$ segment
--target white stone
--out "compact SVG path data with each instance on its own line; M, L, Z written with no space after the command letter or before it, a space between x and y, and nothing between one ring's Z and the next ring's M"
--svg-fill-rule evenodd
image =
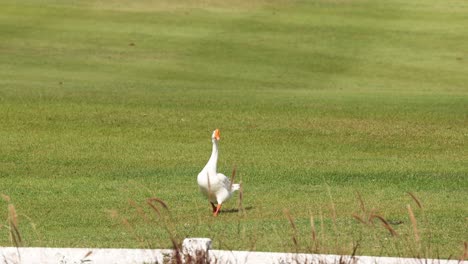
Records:
M182 252L187 263L188 262L196 262L196 260L200 260L202 259L205 261L209 262L209 251L211 248L211 243L212 243L211 239L207 238L186 238L188 239L184 239L182 246Z

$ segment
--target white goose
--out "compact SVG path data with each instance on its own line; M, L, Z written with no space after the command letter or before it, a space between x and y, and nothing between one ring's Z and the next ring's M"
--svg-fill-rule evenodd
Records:
M212 206L213 210L213 215L217 216L219 213L223 202L227 201L232 195L232 193L240 188L240 184L231 184L231 181L224 175L220 173L217 173L218 147L218 141L220 140L220 136L219 129L213 130L212 139L212 144L213 144L211 157L205 166L202 170L198 175L197 180L200 190L209 200Z

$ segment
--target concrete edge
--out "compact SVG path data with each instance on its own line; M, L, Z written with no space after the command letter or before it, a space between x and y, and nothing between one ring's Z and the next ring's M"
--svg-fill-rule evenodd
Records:
M0 247L0 263L52 264L85 263L121 264L164 263L169 261L173 251L169 249L116 249L94 248L50 248L28 247L19 248L11 247ZM209 250L209 258L211 263L244 263L248 264L267 263L318 263L322 264L329 263L372 264L378 263L387 264L468 264L468 261L447 260L386 257L356 256L357 257L333 255L311 254L277 253L270 252L242 251Z

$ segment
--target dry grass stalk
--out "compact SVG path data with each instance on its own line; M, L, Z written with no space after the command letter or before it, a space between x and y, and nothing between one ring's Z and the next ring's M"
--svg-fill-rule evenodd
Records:
M374 214L372 214L370 219L372 220L372 219L376 218L380 220L385 228L389 231L392 236L397 236L397 234L395 230L391 227L387 220L386 220L381 216Z
M14 225L14 226L18 226L18 217L15 208L13 204L9 204L8 206L9 218L10 223Z
M353 244L353 250L351 256L352 259L355 259L353 258L357 255L357 251L360 245L360 242L358 241L355 242L357 243Z
M91 254L92 256L93 251L88 251L86 255L85 253L85 256L82 258L84 259L90 256Z
M183 263L182 256L182 250L179 242L177 242L174 236L170 233L170 237L173 247L174 252L174 256L173 261L176 261L173 263Z
M154 197L150 198L149 197L146 201L147 204L156 212L159 217L162 217L162 213L161 212L154 202L155 202L160 205L168 212L169 212L169 209L165 202L158 198Z
M418 244L420 242L420 238L417 226L417 221L414 215L413 210L412 210L410 205L407 205L407 207L409 215L412 225L415 238L415 240Z
M360 193L359 192L355 193L357 194L357 197L359 202L360 208L363 214L367 213L366 212L365 204Z
M367 225L367 222L363 220L360 216L356 214L352 214L352 217L359 221L360 222L365 225Z
M312 214L310 214L310 219L311 231L311 235L312 241L314 241L315 243L316 239L316 230L314 220L314 218Z
M328 194L330 199L330 203L332 216L333 224L333 229L335 236L334 234L335 239L334 244L335 249L338 249L339 239L339 234L337 226L337 213L335 205L331 191L330 187L327 185L326 184Z
M20 253L18 248L23 246L23 240L19 230L19 220L18 214L15 207L11 202L10 196L3 194L1 194L2 199L7 203L7 218L4 224L0 224L0 229L4 228L7 230L10 242L13 246L17 248L17 255L19 258L19 262L21 262L21 258ZM21 215L22 218L26 218L30 223L32 229L38 238L40 237L37 231L36 226L32 221L31 218L25 215Z
M17 247L20 247L22 244L22 239L19 230L18 226L19 222L17 213L15 208L13 204L9 203L8 206L8 219L10 242ZM10 202L10 200L9 196L3 195L2 195L5 200L9 202Z
M327 184L327 191L330 199L330 203L332 216L335 232L336 230L336 226L337 214L335 204L333 200L333 199L330 188Z
M245 217L245 211L243 205L243 187L242 180L238 183L240 184L239 193L239 198L238 207L239 213L244 215Z
M156 197L146 199L146 203L155 211L162 221L162 226L166 231L170 238L173 248L175 252L172 259L174 263L182 263L182 256L181 243L176 237L175 233L175 229L171 214L169 208L166 203L162 200ZM162 214L161 210L159 210L157 206L158 204L164 208L167 214L165 215Z
M422 220L423 225L428 225L429 223L423 206L421 202L416 196L416 195L410 192L408 192L408 194L414 201L420 210L420 216ZM411 209L410 217L413 227L415 235L415 241L419 242L418 243L418 246L422 246L419 243L420 239L420 236L418 231L416 219L412 210ZM431 252L432 250L433 243L431 243L433 238L432 229L430 228L426 230L425 236L427 240L425 240L429 243L426 243L427 247L426 249L426 253Z
M464 247L463 252L460 258L460 262L464 262L467 258L468 260L468 242L466 241L464 241Z
M258 238L258 232L255 232L253 236L250 237L250 242L249 251L256 251L256 249Z
M130 234L132 234L136 241L138 241L142 247L146 246L150 246L149 245L145 245L147 241L145 241L145 239L138 235L135 229L128 220L128 219L121 217L120 216L117 210L107 210L107 212L112 219L115 219L121 222L121 223ZM83 257L86 258L87 256Z
M136 210L138 215L147 223L151 222L150 221L143 209L142 207L138 206L136 202L134 200L130 199L129 200L129 204L135 208Z
M236 166L234 166L231 177L230 182L230 190L232 190L232 185L233 185L236 174Z
M361 211L361 215L357 214L352 214L352 217L356 219L358 221L365 225L373 225L373 223L371 220L373 213L374 215L375 209L373 209L369 212L368 212L363 199L360 193L361 192L356 192L357 198L359 203L359 207Z
M324 221L322 209L320 209L320 223L321 233L321 237L322 245L325 240L325 232Z
M291 238L294 244L294 245L297 252L299 248L299 245L297 237L297 228L295 224L294 220L288 209L284 209L284 213L286 216L294 232Z
M166 203L160 199L156 197L152 197L152 198L147 199L147 202L153 204L151 203L156 202L160 204L164 209L169 210L169 209Z
M294 231L298 230L296 228L295 222L294 224L294 219L292 217L292 215L291 215L289 210L288 209L284 209L284 213L288 219L289 222Z
M409 192L408 193L412 198L420 209L423 209L421 202L419 200L413 193Z
M370 212L367 220L367 223L373 226L374 226L374 223L372 221L373 215L375 215L375 211L377 211L373 208Z
M317 252L318 251L318 247L317 234L314 219L313 214L312 214L309 209L310 220L311 232L311 238L313 246L313 252Z
M145 240L137 234L136 230L135 229L126 218L122 218L121 223L122 221L123 226L127 229L129 233L131 233L134 237L140 244L140 245L144 246L145 244Z
M179 263L192 264L205 264L210 263L209 259L209 255L204 251L199 250L195 252L195 256L189 255L188 254L184 256L184 262L180 262L174 261L172 262L179 264ZM215 262L210 262L212 263L216 263L216 259Z

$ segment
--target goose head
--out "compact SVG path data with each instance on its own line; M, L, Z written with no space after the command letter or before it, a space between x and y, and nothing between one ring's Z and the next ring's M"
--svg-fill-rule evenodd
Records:
M213 131L212 137L212 141L213 143L219 141L220 139L220 134L219 129L217 129Z

